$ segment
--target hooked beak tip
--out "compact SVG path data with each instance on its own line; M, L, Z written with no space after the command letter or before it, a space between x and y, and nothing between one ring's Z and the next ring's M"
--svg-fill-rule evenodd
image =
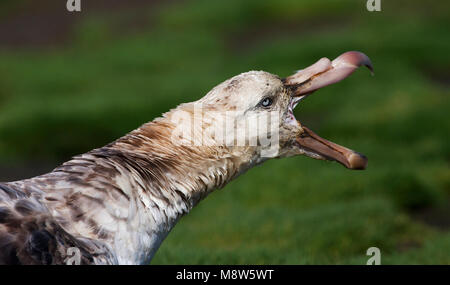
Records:
M342 54L332 61L326 58L321 59L312 65L288 77L284 80L284 84L294 89L295 96L301 96L299 95L309 94L314 91L323 87L340 81L352 74L359 66L366 66L370 71L373 76L373 66L371 61L368 56L363 53L356 51L350 51Z
M358 51L348 51L350 52L346 52L335 59L332 62L333 67L337 67L342 64L350 64L354 66L355 67L365 66L370 70L372 75L374 75L374 69L371 61L369 57L363 53Z

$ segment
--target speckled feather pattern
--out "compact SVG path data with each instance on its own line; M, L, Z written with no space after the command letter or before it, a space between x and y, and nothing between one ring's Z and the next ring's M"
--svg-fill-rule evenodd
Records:
M164 137L149 138L141 135L146 132L158 133L162 129L170 127L161 123L149 123L112 144L73 158L50 173L30 179L0 184L0 263L49 264L63 263L68 248L75 246L82 250L83 256L82 263L107 264L138 264L149 262L162 241L180 217L185 214L211 191L222 186L239 171L232 157L222 159L192 148L169 146L171 141L163 141Z
M175 145L170 138L175 126L170 119L178 110L190 110L189 102L146 124L108 145L75 157L48 173L34 178L13 182L0 183L0 264L65 264L69 247L77 247L81 253L81 264L145 264L149 262L164 239L179 219L213 190L221 187L243 172L262 161L258 156L258 149L254 147L196 146ZM235 109L244 102L242 96L235 95L242 90L241 84L250 91L252 86L243 85L243 81L258 85L261 80L280 80L267 73L261 78L252 73L229 80L218 86L201 100L211 100L213 108ZM227 100L216 100L224 95ZM258 79L252 81L248 77Z

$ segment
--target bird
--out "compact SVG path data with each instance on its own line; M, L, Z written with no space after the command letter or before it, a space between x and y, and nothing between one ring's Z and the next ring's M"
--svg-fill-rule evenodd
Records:
M177 222L210 193L225 186L229 182L253 167L271 159L303 155L316 159L336 161L349 169L365 169L368 161L366 156L320 137L294 117L293 109L304 99L322 87L341 81L361 66L366 66L373 72L372 62L365 54L357 51L350 51L342 54L332 61L325 57L310 66L284 78L264 71L251 71L239 74L219 84L197 101L181 104L151 121L108 144L72 158L48 173L28 179L0 183L0 264L102 264L109 265L132 264L149 264L163 241Z

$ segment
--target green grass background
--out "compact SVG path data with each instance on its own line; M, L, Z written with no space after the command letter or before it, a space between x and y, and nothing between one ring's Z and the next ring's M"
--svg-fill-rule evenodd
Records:
M348 50L364 51L372 60L375 68L374 78L363 68L341 83L322 89L295 109L296 118L324 137L365 154L370 158L367 171L350 171L337 164L300 157L270 161L254 169L208 197L179 222L158 251L152 264L365 264L368 258L364 253L371 246L380 247L382 264L450 264L450 170L449 122L450 50L450 6L448 1L382 1L382 11L370 13L365 8L365 1L230 0L226 1L191 0L171 2L148 12L152 25L125 33L117 25L118 20L134 21L134 11L89 15L89 11L83 11L87 16L77 24L68 44L49 48L0 48L0 164L10 166L31 161L59 162L109 142L181 103L198 99L214 86L229 77L250 70L265 70L285 77L325 56L333 58ZM11 8L5 0L1 17Z

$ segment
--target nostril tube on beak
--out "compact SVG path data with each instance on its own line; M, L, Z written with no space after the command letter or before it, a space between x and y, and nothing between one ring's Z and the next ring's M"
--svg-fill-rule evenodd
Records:
M373 67L369 57L362 53L357 51L350 51L342 54L331 62L327 58L323 58L311 66L299 71L293 75L290 76L285 79L285 84L295 89L293 96L297 96L309 94L325 86L336 83L344 79L354 72L359 66L367 66L373 75Z
M331 68L331 61L327 58L323 57L325 58L322 58L312 65L304 69L300 70L298 70L295 74L291 76L286 79L286 84L288 85L292 85L301 84L308 80L315 75L324 72L330 68Z

